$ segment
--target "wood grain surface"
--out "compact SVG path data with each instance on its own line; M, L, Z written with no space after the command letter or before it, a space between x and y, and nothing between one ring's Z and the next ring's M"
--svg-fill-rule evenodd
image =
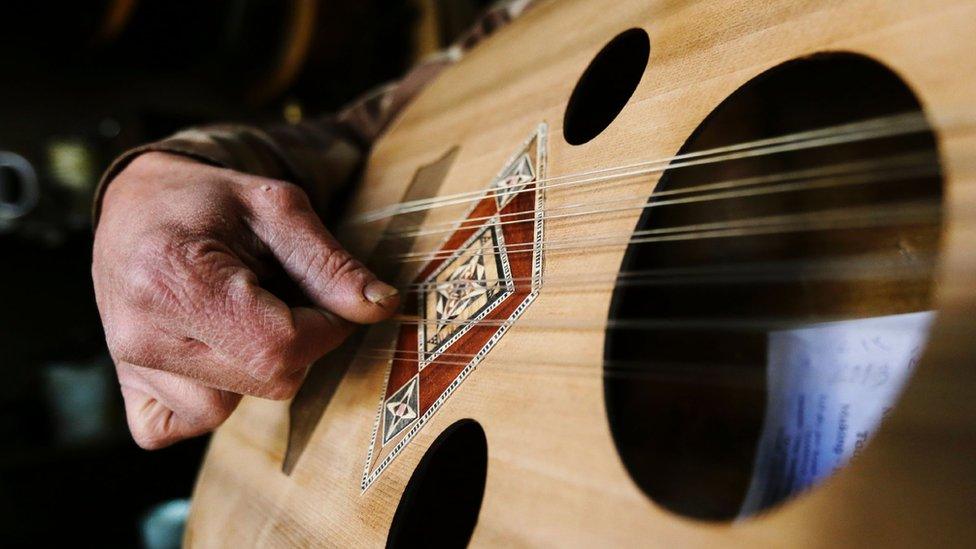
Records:
M537 299L473 373L366 492L359 487L387 367L385 360L356 359L340 382L289 476L282 472L289 422L288 404L248 398L214 437L195 491L185 543L192 547L293 546L375 547L383 545L403 488L428 446L445 427L462 418L477 419L487 434L489 461L485 495L472 546L687 547L709 546L872 547L964 546L976 541L976 397L976 293L974 132L954 126L976 103L976 3L962 0L845 0L784 2L632 0L564 0L540 4L445 72L410 106L374 150L352 210L361 213L399 202L417 170L459 147L440 194L485 189L497 171L540 122L549 123L549 177L672 156L710 111L746 81L785 61L818 52L849 51L864 54L890 67L913 88L936 128L945 174L946 226L935 291L939 315L925 356L887 423L860 458L818 488L759 517L736 523L706 523L680 517L656 505L634 485L618 456L608 426L601 373L603 331L527 328L554 318L606 320L611 290L581 294L542 290ZM630 102L607 129L589 143L572 147L562 139L563 112L577 79L603 44L632 26L647 30L652 43L648 69ZM622 247L545 255L546 277L612 272L620 267ZM595 218L589 223L548 223L545 237L562 240L631 231L641 211ZM621 185L546 195L548 207L652 193L657 176L642 176ZM354 251L368 257L384 227L341 235ZM548 375L559 363L592 363L585 376ZM457 218L456 208L431 209L425 223L441 223ZM440 242L436 235L418 238L413 249L428 250ZM404 270L401 283L414 274Z

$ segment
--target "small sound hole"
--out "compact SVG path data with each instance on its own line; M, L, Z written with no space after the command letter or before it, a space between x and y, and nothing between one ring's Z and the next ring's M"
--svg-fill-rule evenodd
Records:
M387 539L387 548L440 547L466 547L475 528L485 488L488 454L487 441L483 428L475 420L465 419L452 424L437 437L419 463L406 487L394 516Z
M595 57L580 78L570 98L565 112L563 132L567 142L573 145L581 145L595 138L609 126L625 106L636 89L647 66L650 50L650 41L646 32L638 27L623 32L610 41Z
M700 519L728 520L766 510L819 483L861 450L896 399L922 352L933 315L932 288L941 228L942 181L935 138L925 122L918 99L898 76L876 61L859 55L836 53L809 57L782 64L751 80L722 102L698 127L678 153L690 153L870 120L878 123L875 137L832 130L830 141L688 165L666 170L649 202L635 229L642 235L668 235L630 244L621 267L628 280L614 290L605 349L605 403L617 450L634 481L655 502L675 512ZM907 112L913 130L884 134L902 125Z

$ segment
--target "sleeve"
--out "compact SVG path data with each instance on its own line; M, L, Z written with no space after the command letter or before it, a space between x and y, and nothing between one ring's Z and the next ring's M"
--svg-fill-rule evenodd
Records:
M333 116L322 119L294 124L284 124L262 128L252 126L223 124L186 129L161 140L129 150L115 160L101 178L93 204L93 222L97 224L103 195L109 183L136 157L146 152L163 152L185 156L210 165L227 168L246 173L295 182L306 191L317 208L327 205L333 193L339 191L360 168L366 153L365 145L349 135Z
M333 211L334 198L344 193L360 171L372 144L413 97L444 68L460 59L464 53L513 19L528 7L530 0L515 0L501 3L484 14L477 24L451 47L428 58L412 69L399 81L381 86L366 94L336 114L295 124L283 124L267 127L225 124L186 129L164 139L129 150L115 160L101 178L93 202L93 226L97 226L103 195L109 183L139 154L154 151L182 155L204 163L251 174L294 182L305 190L320 216Z

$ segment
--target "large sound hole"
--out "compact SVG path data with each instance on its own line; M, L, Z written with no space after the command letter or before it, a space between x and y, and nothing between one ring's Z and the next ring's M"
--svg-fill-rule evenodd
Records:
M465 419L454 423L438 436L419 463L406 487L394 516L387 539L387 548L440 547L466 547L476 525L485 487L488 453L485 432L475 420Z
M932 268L939 244L941 187L935 140L919 114L920 131L877 139L854 137L846 142L680 167L672 163L650 200L634 233L648 242L630 244L621 267L621 281L613 295L605 352L605 396L610 425L619 454L633 479L653 501L683 515L714 520L742 517L773 506L819 482L863 447L918 359L931 317ZM875 61L854 54L823 54L782 64L744 85L714 110L680 149L681 154L881 117L882 134L905 122L889 116L921 109L918 100L895 74ZM664 202L696 197L680 204Z

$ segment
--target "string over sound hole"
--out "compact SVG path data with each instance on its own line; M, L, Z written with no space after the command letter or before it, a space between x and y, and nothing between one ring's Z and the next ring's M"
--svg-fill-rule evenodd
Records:
M701 519L724 520L747 516L779 503L817 483L861 449L898 394L921 353L932 315L932 273L939 246L942 186L935 139L919 111L920 104L900 78L881 64L860 55L823 54L783 64L748 82L714 110L685 143L678 155L726 149L724 154L696 156L700 162L676 162L664 173L633 234L656 238L635 238L628 247L613 298L605 349L604 382L607 412L617 449L634 481L654 501L676 512ZM792 134L799 137L768 148L749 148L741 144Z

